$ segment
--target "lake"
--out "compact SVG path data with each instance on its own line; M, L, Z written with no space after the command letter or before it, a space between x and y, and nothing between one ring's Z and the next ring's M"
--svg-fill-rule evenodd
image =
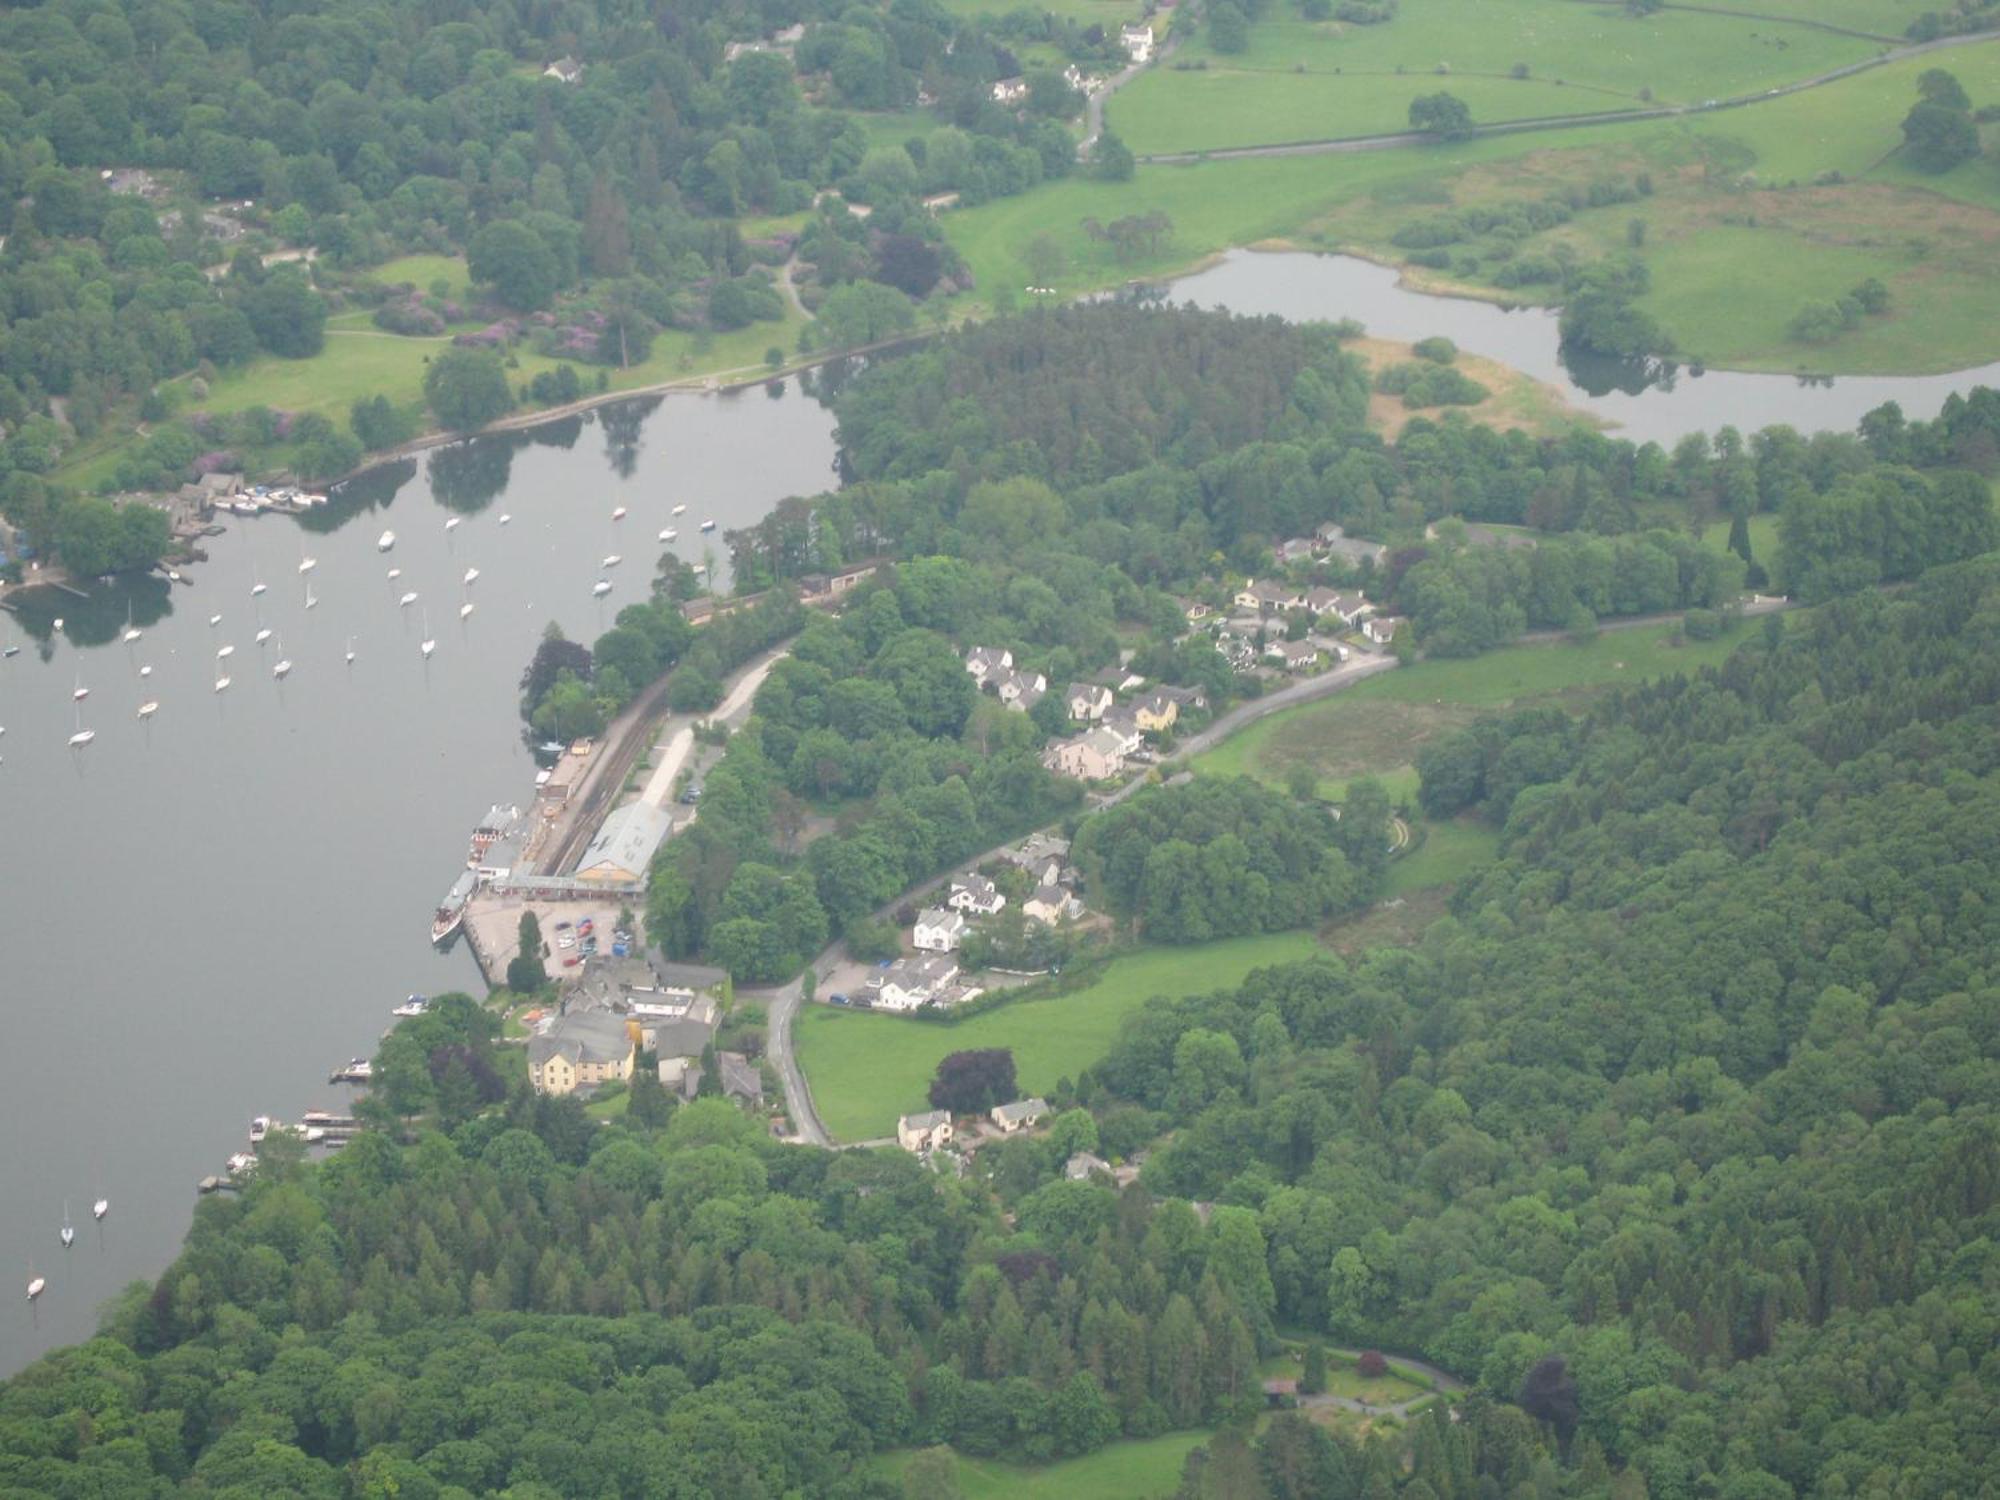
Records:
M19 613L0 622L20 653L0 664L0 808L9 854L0 942L7 955L6 1047L16 1077L0 1097L0 1271L0 1375L95 1330L97 1308L133 1279L155 1277L177 1251L196 1199L193 1185L245 1145L249 1116L345 1106L348 1092L323 1081L336 1063L371 1052L407 993L478 988L464 945L441 955L428 943L432 908L461 867L472 824L495 801L527 802L534 770L517 715L518 679L548 621L587 641L647 592L666 525L689 562L711 549L726 581L725 531L757 521L777 500L834 484L832 413L789 382L785 393L636 399L522 433L457 445L350 483L325 510L302 517L229 518L181 587L153 574L99 588L88 601L47 589L14 596ZM50 1283L35 1309L22 1296L31 1266ZM57 1242L66 1199L79 1236L66 1253ZM79 721L97 736L80 754L64 743ZM100 1236L89 1206L101 1194L113 1204ZM281 683L270 672L280 650L295 666ZM616 585L601 602L590 593L600 575ZM436 653L421 658L426 609ZM399 540L384 556L376 538L392 526ZM161 704L148 724L135 716L146 698ZM144 638L121 643L129 618Z
M1894 399L1913 420L1933 417L1948 395L1981 385L2000 386L2000 363L1941 375L1817 378L1711 370L1701 374L1609 359L1567 359L1559 345L1556 310L1534 307L1512 309L1481 301L1424 294L1399 286L1399 271L1351 256L1300 252L1267 253L1236 250L1208 269L1168 284L1171 300L1302 321L1356 319L1374 336L1406 342L1443 334L1464 350L1504 362L1559 389L1573 405L1615 423L1618 436L1668 445L1691 432L1711 432L1731 423L1745 432L1781 422L1807 432L1825 429L1851 431L1865 412Z

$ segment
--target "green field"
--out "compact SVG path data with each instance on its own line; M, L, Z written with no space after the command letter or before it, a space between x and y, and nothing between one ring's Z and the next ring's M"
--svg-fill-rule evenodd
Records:
M1038 1466L1010 1464L958 1456L957 1477L964 1500L1167 1500L1177 1489L1186 1455L1209 1437L1206 1431L1172 1433L1159 1438L1119 1442L1084 1457ZM913 1454L907 1450L878 1455L872 1462L873 1472L898 1481Z
M1456 883L1498 856L1499 837L1497 830L1476 821L1455 819L1423 824L1424 843L1411 854L1391 862L1382 895L1391 900L1419 891Z
M1337 800L1349 780L1368 773L1379 777L1396 797L1414 792L1413 750L1491 710L1528 700L1576 702L1607 686L1641 681L1722 661L1742 640L1742 631L1714 642L1672 645L1673 629L1646 627L1606 631L1587 643L1558 642L1510 648L1470 659L1428 661L1370 678L1331 697L1269 715L1194 760L1192 768L1202 774L1253 776L1281 786L1294 766L1309 765L1320 775L1320 795ZM1469 857L1462 842L1450 834L1439 853L1423 849L1407 861L1423 870L1422 860L1448 872ZM1416 888L1405 873L1400 889Z
M1318 949L1308 933L1288 933L1230 940L1185 948L1145 948L1114 960L1095 983L1069 994L1009 1004L954 1026L819 1005L803 1006L795 1031L795 1046L821 1119L836 1139L851 1141L891 1136L898 1114L925 1108L925 1093L938 1061L950 1052L985 1047L1012 1048L1023 1093L1051 1089L1062 1077L1072 1078L1106 1051L1124 1017L1155 996L1192 994L1234 986L1254 968L1306 958Z
M411 254L385 263L369 272L371 278L385 285L394 285L407 282L427 293L434 282L443 279L452 295L461 294L469 288L470 278L463 257L432 254Z
M1444 87L1464 100L1480 123L1588 113L1652 103L1690 104L1753 93L1863 60L1880 49L1867 41L1811 28L1674 8L1636 19L1616 5L1580 5L1571 0L1405 0L1395 20L1374 27L1270 18L1252 26L1246 52L1222 56L1199 40L1182 49L1173 66L1153 70L1119 94L1110 109L1113 126L1141 153L1330 138L1404 129L1413 96Z

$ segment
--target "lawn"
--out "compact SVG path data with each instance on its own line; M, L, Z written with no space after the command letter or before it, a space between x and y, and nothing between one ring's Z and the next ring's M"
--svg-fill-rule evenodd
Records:
M1139 153L1331 138L1404 129L1413 96L1443 87L1464 100L1481 123L1587 113L1653 103L1686 104L1753 93L1862 60L1880 49L1861 39L1741 17L1674 8L1636 19L1617 6L1583 6L1568 0L1405 0L1395 20L1375 27L1270 19L1252 26L1246 52L1222 56L1197 40L1179 53L1175 66L1154 70L1119 95L1110 108L1114 125Z
M1186 1455L1210 1436L1206 1431L1172 1433L1155 1439L1118 1442L1084 1457L1039 1466L957 1457L957 1480L964 1500L1161 1500L1167 1500L1178 1488ZM908 1449L877 1455L870 1466L876 1474L897 1482L913 1454Z
M1023 1093L1052 1089L1060 1078L1073 1077L1105 1052L1125 1017L1156 996L1181 996L1232 987L1254 968L1302 959L1319 950L1309 934L1288 932L1182 948L1149 948L1115 959L1095 983L1066 995L1012 1003L953 1026L819 1005L804 1006L795 1030L797 1053L823 1123L836 1139L852 1141L892 1135L897 1115L926 1107L925 1093L938 1061L950 1052L985 1047L1012 1048Z
M413 254L386 262L368 273L371 278L385 285L408 283L425 292L429 291L433 282L441 279L447 283L449 293L454 296L464 293L470 286L469 275L463 257L434 254Z
M1415 892L1455 884L1498 856L1499 831L1473 819L1453 819L1423 824L1424 843L1411 854L1391 862L1383 892L1386 899L1403 898Z
M1672 645L1673 629L1606 630L1587 643L1558 642L1510 648L1467 659L1426 661L1365 680L1331 697L1269 715L1193 761L1193 769L1203 774L1250 775L1281 786L1294 766L1309 765L1320 774L1320 795L1337 799L1350 778L1373 773L1398 797L1414 792L1413 752L1423 744L1487 712L1525 700L1577 701L1609 685L1641 681L1722 661L1741 640L1743 631L1713 642ZM1429 856L1446 868L1463 854ZM1411 857L1411 863L1427 858L1427 849Z
M1139 0L1034 0L1033 4L1023 4L1021 0L939 0L939 8L954 16L999 16L1025 10L1038 14L1048 13L1077 22L1082 25L1100 24L1110 30L1141 19L1144 7Z

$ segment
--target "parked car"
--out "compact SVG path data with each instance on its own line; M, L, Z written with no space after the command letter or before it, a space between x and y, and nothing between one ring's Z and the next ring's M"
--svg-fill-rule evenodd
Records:
M562 964L564 968L574 967L578 966L581 961L580 957L573 953L563 957Z
M554 925L554 930L561 932L567 931L572 927L572 923L568 919L557 921Z
M566 933L558 937L557 942L558 949L566 950L575 946L575 939Z
M678 801L685 805L692 805L698 802L701 796L701 790L698 785L690 784L682 793Z
M829 1004L837 1006L846 1006L850 1004L849 997L843 993L836 992L827 997Z

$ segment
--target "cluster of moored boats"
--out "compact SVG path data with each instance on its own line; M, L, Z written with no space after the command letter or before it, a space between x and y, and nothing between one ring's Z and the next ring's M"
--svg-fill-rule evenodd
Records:
M73 1248L76 1238L76 1230L71 1221L69 1202L65 1199L62 1223L59 1230L59 1242L64 1251ZM47 1287L47 1278L35 1272L31 1260L26 1299L32 1304L43 1294ZM110 1204L108 1198L99 1197L92 1206L92 1218L101 1223L109 1214Z

